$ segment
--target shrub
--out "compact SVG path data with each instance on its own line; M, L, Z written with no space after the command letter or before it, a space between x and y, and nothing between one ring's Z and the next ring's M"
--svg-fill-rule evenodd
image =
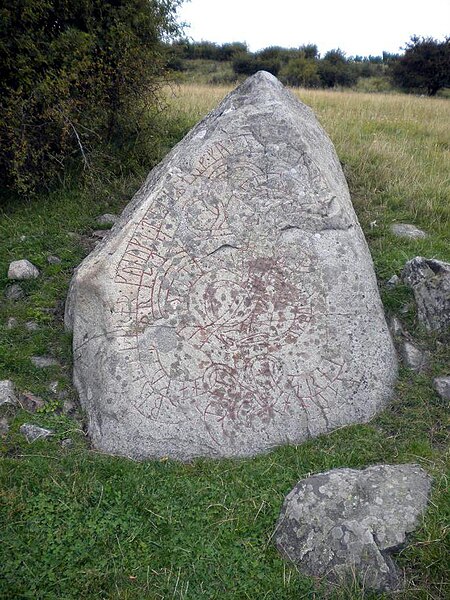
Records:
M16 0L4 6L0 12L0 78L1 82L0 105L0 180L2 184L19 191L28 191L49 183L73 161L88 168L93 148L125 138L139 129L140 120L154 97L165 71L167 56L162 44L163 39L178 33L175 16L180 0L28 0Z

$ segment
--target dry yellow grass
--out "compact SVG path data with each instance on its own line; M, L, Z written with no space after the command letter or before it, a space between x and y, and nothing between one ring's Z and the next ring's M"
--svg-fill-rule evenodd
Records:
M353 199L363 225L370 220L381 223L396 220L409 220L434 231L441 236L448 235L450 219L450 102L445 99L435 99L398 94L369 94L350 92L298 89L293 92L314 110L321 123L333 141L343 165L351 188ZM233 88L224 86L183 85L169 92L169 104L174 114L185 116L189 123L194 124L216 105Z

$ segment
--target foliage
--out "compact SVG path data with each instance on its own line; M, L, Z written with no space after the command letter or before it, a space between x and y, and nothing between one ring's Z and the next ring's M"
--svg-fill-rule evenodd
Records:
M318 87L321 82L318 71L318 61L312 58L307 58L305 54L291 60L280 70L280 78L286 83L291 86L314 87Z
M320 62L318 71L321 80L324 87L347 86L353 85L357 79L357 73L352 62L347 60L344 52L339 49L335 49L326 53L324 57Z
M185 39L183 40L178 40L170 46L176 55L185 60L205 60L228 61L232 60L238 55L248 53L248 48L245 43L237 42L227 43L220 45L210 41L192 42Z
M432 38L421 38L417 36L413 36L407 45L404 55L392 64L392 74L393 80L399 87L409 90L425 90L429 96L434 96L442 88L450 87L450 36L441 42Z
M73 162L81 163L88 168L93 150L115 140L122 143L139 130L143 115L154 100L158 85L165 70L166 57L161 41L179 32L174 15L181 0L111 0L106 3L102 0L18 0L3 6L0 12L0 141L0 182L14 189L26 191L50 182Z

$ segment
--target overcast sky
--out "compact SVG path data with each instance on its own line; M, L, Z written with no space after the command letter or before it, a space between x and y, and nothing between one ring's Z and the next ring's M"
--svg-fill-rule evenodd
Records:
M450 0L271 0L192 0L183 6L179 12L181 20L190 24L185 34L197 41L207 40L219 43L238 41L246 41L252 52L271 45L294 47L309 43L317 44L322 54L331 49L339 47L349 55L380 55L383 50L397 53L413 34L441 39L450 34Z

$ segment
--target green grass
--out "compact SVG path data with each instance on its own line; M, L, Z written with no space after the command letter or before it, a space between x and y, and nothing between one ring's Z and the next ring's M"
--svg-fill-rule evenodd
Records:
M72 271L91 247L90 234L100 213L118 211L128 202L144 175L144 169L127 176L108 178L90 186L67 188L31 199L15 198L4 204L0 224L0 379L12 378L19 389L41 395L48 404L34 415L19 409L11 415L11 429L1 443L0 477L1 481L0 598L67 599L261 599L274 600L375 598L355 584L328 592L321 583L304 577L280 559L271 540L283 498L298 480L307 475L340 466L361 467L377 463L418 462L434 476L432 499L422 524L397 559L407 574L407 591L386 596L401 600L448 598L448 582L450 510L447 408L431 387L431 377L445 373L450 363L448 336L427 335L419 326L408 289L387 289L382 282L399 271L406 260L418 254L450 260L449 231L448 141L450 104L443 100L304 90L298 94L313 107L335 143L349 181L356 210L369 241L386 310L401 317L407 329L433 356L428 373L418 376L403 368L390 406L369 424L347 427L297 447L285 447L251 460L197 461L185 465L167 461L133 462L123 458L109 457L91 450L78 420L66 417L47 386L56 379L72 399L70 339L62 325L63 305ZM171 103L159 151L159 155L223 96L227 89L185 85ZM42 277L25 285L26 298L13 303L2 299L9 261L26 257L40 268ZM400 241L388 232L393 220L417 223L431 234L426 240ZM28 445L18 431L24 421L54 428L55 437ZM61 366L45 370L34 369L28 359L34 354L49 354L58 358ZM39 324L40 330L29 333L24 324L31 319ZM62 259L61 265L48 265L46 258L53 253ZM63 449L59 442L68 436L74 440L73 448ZM10 330L5 324L11 315L17 319L18 327Z

